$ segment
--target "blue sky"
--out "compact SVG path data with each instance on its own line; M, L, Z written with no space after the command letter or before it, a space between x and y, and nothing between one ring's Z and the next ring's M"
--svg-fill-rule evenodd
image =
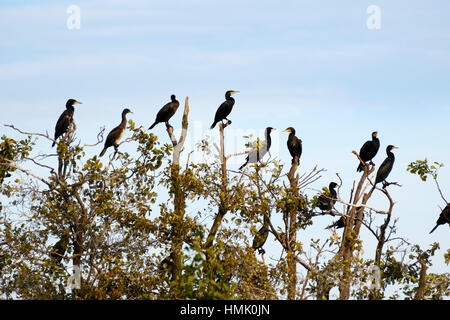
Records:
M424 246L439 240L442 248L434 260L436 271L449 271L441 256L450 245L447 227L442 226L428 236L439 214L437 205L444 206L432 182L423 183L405 171L409 162L427 157L448 164L441 171L440 179L443 191L450 200L450 154L448 146L448 122L450 115L450 3L444 0L426 1L236 1L178 0L13 1L3 0L0 4L0 101L2 113L0 124L12 123L25 130L53 133L54 124L69 97L85 102L75 113L79 137L88 143L94 142L99 128L106 125L107 130L119 123L121 110L127 106L134 111L132 118L138 125L149 126L161 106L169 101L170 94L175 93L181 102L189 95L191 107L190 122L196 124L197 136L191 131L192 139L203 134L216 135L208 130L218 106L224 99L224 92L229 89L239 90L228 133L250 131L261 136L266 125L281 129L294 126L304 145L301 170L307 171L317 165L328 170L314 188L319 189L335 179L336 171L344 178L343 195L345 200L354 178L357 164L351 150L358 150L375 129L380 133L381 149L374 161L379 165L385 157L385 147L389 144L398 145L396 164L390 178L402 184L402 188L390 188L396 203L394 216L400 218L398 234ZM369 30L366 26L368 5L378 5L381 10L381 30ZM71 4L81 8L81 28L77 30L66 29L67 8ZM286 163L290 161L285 145L286 135L279 131L275 136L277 148L276 156ZM304 234L305 240L320 235L330 219L324 217ZM382 207L386 204L381 196L374 196L370 205ZM162 124L153 131L165 140L165 131ZM176 126L181 122L181 111L170 122ZM233 152L238 151L245 139L238 139ZM238 167L243 160L242 156L230 165ZM2 125L0 133L14 134Z

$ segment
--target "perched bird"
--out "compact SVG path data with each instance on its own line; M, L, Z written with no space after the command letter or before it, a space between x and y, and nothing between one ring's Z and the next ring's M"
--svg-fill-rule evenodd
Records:
M288 127L287 129L282 132L288 132L290 133L287 141L287 146L290 153L292 157L292 163L293 165L296 158L297 164L298 165L299 165L299 161L302 153L302 140L296 137L295 134L295 129L292 127Z
M125 131L127 121L126 116L129 113L133 113L127 108L123 110L122 115L122 120L119 126L116 127L112 130L111 130L106 139L103 150L100 154L100 158L104 155L106 151L109 147L114 146L114 147L117 153L118 143L119 141L123 135Z
M58 242L54 245L50 254L50 257L58 264L60 264L65 253L66 252L69 241L70 238L68 234L64 234Z
M372 192L375 188L376 184L380 183L381 182L385 182L393 167L394 161L395 161L395 157L393 153L392 152L393 149L397 149L399 148L392 145L388 145L386 149L387 157L383 162L378 169L375 182L371 191Z
M172 94L171 97L171 102L170 102L166 104L161 108L157 114L155 121L149 128L149 130L153 128L156 124L163 122L165 122L167 126L168 125L169 125L168 121L169 121L171 117L175 114L179 106L179 102L174 94Z
M327 229L329 229L335 227L339 229L340 228L344 228L346 225L346 218L343 216L341 216L340 219L339 219L331 225L326 228ZM356 215L354 220L356 224L357 218L363 209L363 207L362 207L357 210Z
M225 95L226 101L223 102L219 107L216 112L213 124L211 125L210 129L213 129L217 123L225 119L231 122L231 121L227 119L228 115L230 114L235 103L235 101L233 97L230 96L232 95L239 92L240 91L238 91L228 90Z
M446 206L442 211L436 223L436 226L430 231L430 235L439 225L442 225L446 223L448 223L450 227L450 203L446 205Z
M259 253L263 254L266 252L262 248L266 241L268 237L269 233L269 221L268 217L264 214L264 220L263 225L258 231L253 240L252 247L256 252L257 249Z
M360 158L365 162L371 161L369 163L373 165L372 159L374 158L378 151L380 146L380 142L378 138L377 137L377 132L373 132L372 135L372 140L366 141L361 148L359 154ZM360 172L364 170L363 164L360 162L357 168L357 172Z
M75 104L82 104L82 102L80 102L74 99L69 99L66 103L66 109L60 116L56 124L55 129L54 140L55 140L52 145L53 148L56 144L56 140L61 136L66 133L70 125L73 121L74 107Z
M175 256L173 252L172 251L169 255L160 262L158 268L161 273L165 273L172 274L174 263L173 261Z
M256 147L258 148L251 150L247 156L246 161L238 170L242 170L249 162L251 163L255 163L261 160L264 156L269 150L271 146L271 137L270 135L272 131L277 129L275 129L271 127L267 127L265 131L265 139L261 144Z
M337 183L333 182L332 181L329 185L329 195L321 194L318 199L318 207L323 211L331 211L337 199L337 193L335 189L338 185Z
M327 229L329 229L335 227L339 229L340 228L344 228L346 224L345 220L343 216L341 216L340 219L339 219L331 225L326 228Z

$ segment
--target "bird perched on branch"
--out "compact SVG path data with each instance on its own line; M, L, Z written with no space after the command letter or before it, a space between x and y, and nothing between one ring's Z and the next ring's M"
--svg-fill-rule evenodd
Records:
M246 162L238 169L241 170L249 163L255 163L261 160L264 156L269 150L271 146L271 137L270 135L272 131L277 129L275 129L271 127L267 127L265 131L265 140L261 143L256 146L256 148L249 152L248 156L247 154Z
M128 113L132 113L130 109L127 108L123 110L122 115L122 120L120 124L112 130L111 130L106 139L103 150L101 151L100 156L101 158L105 153L106 151L109 147L114 146L116 153L118 150L118 143L119 141L122 137L125 131L127 120L126 116Z
M172 252L160 262L158 268L161 273L165 273L172 274L172 273L174 266L174 262L175 254Z
M373 157L374 158L378 151L380 146L380 142L377 136L377 132L376 131L372 133L372 140L366 141L361 148L359 154L360 158L365 162L371 161L370 162L370 164L374 165L372 161ZM360 162L357 168L357 172L360 172L364 170L363 164Z
M70 125L73 121L73 117L75 109L74 106L76 104L82 104L82 103L74 99L69 99L66 103L66 109L60 116L56 124L55 129L54 140L55 140L52 145L53 148L56 144L56 140L61 136L66 133Z
M329 190L329 195L321 194L318 199L318 207L323 211L331 211L337 199L337 193L335 189L338 185L338 184L334 182L330 182L328 190Z
M287 146L290 153L292 157L292 163L293 165L295 160L298 166L299 165L299 161L302 153L302 140L295 136L295 129L292 127L288 127L287 129L282 132L288 132L290 133L287 141Z
M371 192L375 189L376 185L377 184L381 182L385 183L385 181L390 173L392 169L394 164L395 158L394 154L392 152L393 149L397 149L399 148L392 145L388 145L386 149L387 157L378 169L375 182L371 191Z
M430 235L439 225L442 225L446 223L448 223L450 227L450 203L446 205L446 206L442 211L436 223L436 226L430 231Z
M269 233L269 221L268 217L264 214L264 220L263 225L258 231L253 240L252 247L256 252L257 249L259 253L263 254L266 252L262 248L266 241L268 237Z
M175 114L179 106L179 102L174 94L172 94L171 97L171 102L170 102L166 104L161 108L157 114L155 121L149 128L149 130L154 128L153 127L157 124L163 122L165 122L167 126L170 126L168 121L169 121L171 117Z
M50 257L58 264L60 264L65 253L66 252L69 241L70 238L68 234L64 234L59 241L55 243L50 254Z
M225 93L226 102L225 100L219 107L216 112L213 124L211 125L210 129L213 129L219 121L226 120L230 123L232 122L227 118L229 114L230 114L235 103L235 99L230 95L232 95L239 92L239 91L230 90Z

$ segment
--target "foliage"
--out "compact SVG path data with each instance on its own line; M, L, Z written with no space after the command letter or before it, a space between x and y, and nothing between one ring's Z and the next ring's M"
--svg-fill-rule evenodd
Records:
M344 283L349 283L350 298L369 299L383 299L387 290L393 287L400 288L390 298L398 298L399 291L404 298L443 299L448 295L450 276L445 274L424 273L440 244L424 250L401 239L397 248L391 245L385 251L383 246L395 232L395 220L385 219L384 225L375 225L375 216L391 217L393 205L385 211L363 206L354 198L349 201L337 200L344 205L344 211L320 212L317 207L317 194L308 194L308 187L320 178L321 170L315 169L295 176L296 167L291 167L286 181L285 166L274 159L250 165L241 173L226 169L227 156L223 154L213 158L214 152L207 138L196 145L206 161L179 165L169 160L175 149L172 145L161 144L158 137L138 127L130 120L127 127L131 137L120 143L119 150L103 161L96 156L101 139L95 145L83 145L74 139L75 127L59 141L56 154L43 154L34 147L43 134L26 134L26 139L16 140L3 136L0 146L0 191L4 205L1 209L0 232L0 293L3 298L42 299L227 299L330 299L333 287L345 292ZM311 239L310 248L305 248L304 240L296 237L324 214L343 216L354 222L354 226L346 228L341 236L334 228L326 239ZM269 221L270 236L282 253L276 261L268 260L250 247L265 219ZM380 260L363 258L364 241L358 233L362 225L374 234L382 253ZM444 165L435 163L429 167L426 159L411 164L407 170L425 180L430 175L437 180L437 170ZM381 286L373 289L370 268L375 265L381 270ZM67 286L73 281L76 265L81 269L80 288ZM360 189L359 199L366 201L371 197ZM368 174L361 177L360 184L368 183ZM181 268L176 268L178 255Z

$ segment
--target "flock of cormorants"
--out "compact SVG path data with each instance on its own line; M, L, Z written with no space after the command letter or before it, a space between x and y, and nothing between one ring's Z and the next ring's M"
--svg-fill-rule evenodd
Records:
M357 172L362 172L367 163L374 165L372 160L376 155L380 146L380 142L377 136L377 132L373 132L371 140L365 142L359 151L360 162L357 168ZM74 104L80 104L82 103L74 99L69 99L66 104L66 109L61 115L56 123L53 147L59 137L66 133L70 125L73 121L74 109ZM238 169L241 170L249 163L255 163L260 161L270 149L271 145L271 132L276 129L268 126L265 131L265 140L248 153L245 163ZM121 123L116 127L110 131L105 141L104 147L100 154L100 157L104 155L106 150L113 145L117 153L118 143L125 131L127 121L126 115L131 112L128 108L123 110ZM394 165L395 157L391 150L398 148L392 145L388 145L386 149L387 157L380 166L377 171L375 182L372 188L371 193L379 182L383 183L384 187L388 185L386 181ZM230 90L225 93L225 101L221 104L217 110L212 124L210 129L213 129L217 123L227 120L227 125L232 123L227 117L230 115L236 100L231 96L239 91ZM149 130L154 128L158 123L164 123L170 127L169 121L176 112L179 106L176 96L172 94L171 101L162 107L157 114L154 122L149 128ZM295 130L292 126L283 131L289 133L287 147L292 157L292 164L299 164L300 158L302 154L302 140L295 135ZM336 182L329 183L329 194L321 194L318 199L318 208L323 211L331 211L337 199L337 193L335 189L339 186ZM268 226L268 219L264 216L264 223L255 237L252 245L253 249L263 253L262 247L267 239L269 231ZM447 223L450 225L450 204L446 204L448 205L443 209L435 226L430 233L434 231L438 226ZM343 217L327 228L334 227L341 228L345 226L345 219Z

